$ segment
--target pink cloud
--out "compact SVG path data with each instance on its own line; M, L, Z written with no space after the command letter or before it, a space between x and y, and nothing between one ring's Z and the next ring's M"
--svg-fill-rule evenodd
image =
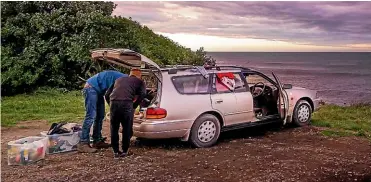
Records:
M114 2L118 5L113 14L132 18L149 27L155 31L167 33L186 33L218 36L225 37L239 37L258 38L272 40L281 40L302 43L307 43L319 45L332 45L369 44L371 41L371 10L371 2L199 2L191 1L187 2L171 1L163 2Z

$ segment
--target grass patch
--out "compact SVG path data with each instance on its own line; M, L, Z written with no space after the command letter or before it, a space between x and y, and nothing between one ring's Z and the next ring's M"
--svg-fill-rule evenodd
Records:
M350 135L366 137L371 139L371 104L353 104L355 105L347 106L325 105L321 107L318 111L313 114L312 121L313 125L322 127L326 127L329 129L324 130L322 134L329 136L350 136Z
M62 90L50 89L46 89L37 91L32 94L26 94L18 95L10 97L2 97L1 106L1 126L11 126L15 125L18 121L33 120L46 120L50 122L68 121L81 122L84 117L85 112L84 107L84 102L81 91L73 91L69 92Z

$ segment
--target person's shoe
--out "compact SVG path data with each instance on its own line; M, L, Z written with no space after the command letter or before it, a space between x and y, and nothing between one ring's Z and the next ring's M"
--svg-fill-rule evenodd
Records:
M97 149L90 147L90 145L86 143L79 143L77 146L77 148L78 152L83 153L93 153L97 152Z
M122 153L122 152L119 151L118 153L114 153L114 159L119 159Z
M125 153L121 152L117 152L119 153L114 153L114 159L117 159L124 158L133 154L134 153L129 152Z
M93 143L93 145L92 146L97 149L101 149L104 148L105 149L110 147L112 145L108 143L106 143L103 141L98 141L100 142Z
M133 155L133 153L131 152L125 152L127 153L123 153L119 156L123 158L126 157Z

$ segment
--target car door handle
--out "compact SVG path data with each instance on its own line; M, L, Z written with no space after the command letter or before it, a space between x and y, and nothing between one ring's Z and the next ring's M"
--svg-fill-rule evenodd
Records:
M214 102L218 103L222 103L224 101L222 99L218 99Z

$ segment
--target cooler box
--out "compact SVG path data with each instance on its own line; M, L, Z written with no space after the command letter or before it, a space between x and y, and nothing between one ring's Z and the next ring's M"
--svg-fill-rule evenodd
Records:
M8 142L8 165L27 165L27 164L35 162L45 158L45 154L46 152L48 139L45 137L40 137L33 136L29 137L23 138L17 140Z
M79 143L81 134L81 131L68 133L60 134L47 135L47 131L43 131L42 133L41 131L41 135L47 137L48 139L47 149L46 153L49 154L59 153L73 151L77 150L77 144Z

